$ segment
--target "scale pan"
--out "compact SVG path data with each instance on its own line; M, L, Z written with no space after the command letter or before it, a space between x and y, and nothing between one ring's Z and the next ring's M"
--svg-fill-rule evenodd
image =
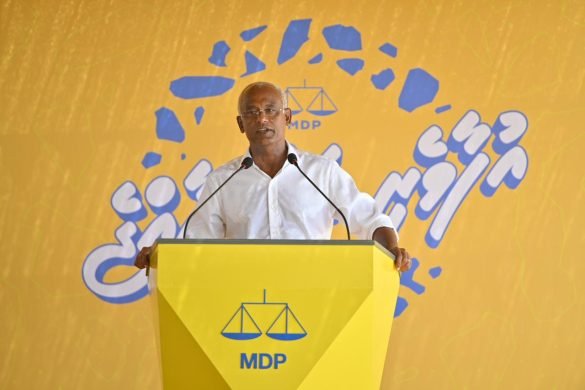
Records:
M292 341L300 339L306 336L306 333L267 333L267 336L273 339L284 341Z
M225 332L227 333L222 333L223 336L230 339L237 340L249 340L257 338L261 336L261 333L240 333L242 332L234 333L229 333Z

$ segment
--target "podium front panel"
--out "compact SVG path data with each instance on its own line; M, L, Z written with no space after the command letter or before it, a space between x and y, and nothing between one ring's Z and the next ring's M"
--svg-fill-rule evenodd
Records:
M263 389L360 389L379 388L382 375L399 284L399 276L388 253L371 241L289 241L164 240L157 244L149 280L157 321L164 389L206 388Z

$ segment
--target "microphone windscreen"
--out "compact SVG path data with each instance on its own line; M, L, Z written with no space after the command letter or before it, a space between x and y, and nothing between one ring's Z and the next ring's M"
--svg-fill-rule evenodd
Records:
M298 164L297 163L297 158L296 154L292 153L291 153L289 154L288 154L287 158L289 162L290 163L294 165Z
M250 168L253 164L253 159L251 157L247 157L242 161L241 166L245 169L246 169Z

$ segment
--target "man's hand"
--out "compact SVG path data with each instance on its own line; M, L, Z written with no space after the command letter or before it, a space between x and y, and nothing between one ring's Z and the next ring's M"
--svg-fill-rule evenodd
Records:
M408 271L411 267L411 258L409 254L405 248L394 247L388 250L395 255L395 263L396 267L399 271L404 272Z
M373 235L373 239L379 243L384 247L390 251L395 257L395 265L397 269L402 272L408 271L411 266L411 258L409 254L405 248L398 248L398 239L396 233L393 229L386 227L381 227L376 229Z
M150 266L150 256L154 248L154 244L153 246L147 247L143 247L140 251L136 257L134 265L139 268L142 269Z

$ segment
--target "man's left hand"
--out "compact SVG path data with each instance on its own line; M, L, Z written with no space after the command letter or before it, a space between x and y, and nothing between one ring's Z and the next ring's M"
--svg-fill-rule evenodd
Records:
M398 271L404 272L408 271L411 267L411 258L409 254L405 248L394 247L390 249L390 252L395 255L395 264Z

